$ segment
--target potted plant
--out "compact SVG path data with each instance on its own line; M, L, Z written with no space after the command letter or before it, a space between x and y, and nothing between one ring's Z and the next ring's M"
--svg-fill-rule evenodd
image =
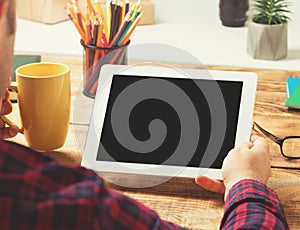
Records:
M286 15L290 13L288 8L289 4L286 0L254 0L254 5L253 5L255 12L248 26L248 38L247 51L249 55L256 59L274 60L278 60L287 57L287 25L290 18Z

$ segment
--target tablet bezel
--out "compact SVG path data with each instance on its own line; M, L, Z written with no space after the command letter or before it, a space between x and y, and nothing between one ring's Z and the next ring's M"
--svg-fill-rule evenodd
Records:
M249 140L251 132L257 82L257 74L252 72L227 71L199 69L176 69L176 71L164 67L142 66L134 66L114 65L104 65L101 69L96 96L90 122L90 125L87 137L82 160L82 166L95 170L97 172L108 172L121 173L140 174L160 176L176 176L193 178L201 174L217 179L222 179L221 173L221 169L186 167L180 166L160 165L160 167L155 167L158 165L120 162L96 161L99 144L110 92L113 76L117 74L126 75L175 78L183 78L181 73L186 73L194 79L222 80L225 81L236 81L243 82L240 104L239 114L236 133L235 146L239 145L243 141Z

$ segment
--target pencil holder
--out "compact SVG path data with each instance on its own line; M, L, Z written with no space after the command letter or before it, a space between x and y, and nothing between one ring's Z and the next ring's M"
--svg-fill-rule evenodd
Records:
M127 65L127 48L130 42L129 40L125 45L120 46L108 47L99 47L85 44L82 39L80 42L84 49L83 68L83 74L84 78L83 83L83 94L91 98L95 98L97 88L98 84L98 80L101 68L105 64L112 64Z

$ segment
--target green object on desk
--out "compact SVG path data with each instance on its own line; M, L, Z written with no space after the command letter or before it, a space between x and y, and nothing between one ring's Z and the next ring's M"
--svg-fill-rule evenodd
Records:
M12 71L13 71L12 76L12 81L15 81L16 79L15 74L15 70L20 66L27 64L36 62L40 62L41 60L41 56L39 55L23 55L19 54L21 55L14 55L14 67Z
M290 107L293 108L300 108L300 84L298 84L298 85L288 99L287 99L285 104Z

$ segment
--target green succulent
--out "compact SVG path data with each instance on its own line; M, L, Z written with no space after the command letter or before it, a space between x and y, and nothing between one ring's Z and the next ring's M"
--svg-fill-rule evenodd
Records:
M281 24L286 23L291 19L286 15L290 13L290 12L289 8L288 10L289 2L285 0L255 0L254 9L258 12L254 15L252 20L257 23L263 24L267 24L271 25L276 24Z

